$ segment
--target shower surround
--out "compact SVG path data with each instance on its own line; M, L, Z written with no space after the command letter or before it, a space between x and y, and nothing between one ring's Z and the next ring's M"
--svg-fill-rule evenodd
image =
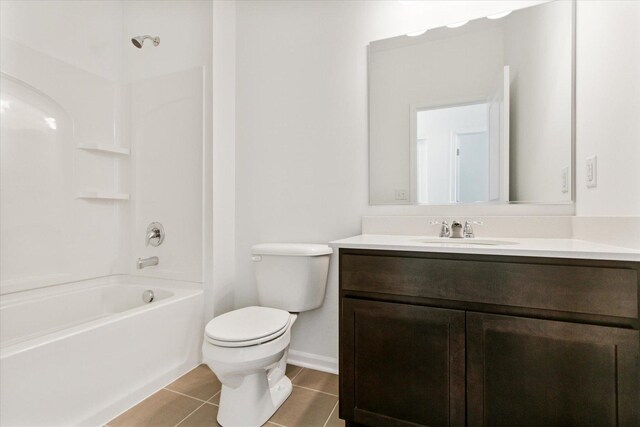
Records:
M2 115L0 201L0 291L1 341L0 364L2 425L99 425L119 414L199 363L204 310L207 255L212 253L205 233L212 228L210 169L211 137L213 3L194 1L53 1L2 1L1 6L1 111ZM145 246L146 226L155 221L163 224L167 236L161 247ZM159 265L137 270L137 258L159 257ZM148 305L143 302L142 291L155 290L156 299ZM152 40L139 39L140 49L131 40L150 33ZM188 22L188 26L176 26L175 21Z

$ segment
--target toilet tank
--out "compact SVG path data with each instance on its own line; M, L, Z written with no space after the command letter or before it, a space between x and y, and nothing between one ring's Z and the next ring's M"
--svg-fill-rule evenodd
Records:
M292 312L301 312L316 309L322 305L325 293L330 257L333 251L326 245L316 244L284 243L274 243L272 244L259 244L252 247L252 251L259 302L261 306L276 308Z

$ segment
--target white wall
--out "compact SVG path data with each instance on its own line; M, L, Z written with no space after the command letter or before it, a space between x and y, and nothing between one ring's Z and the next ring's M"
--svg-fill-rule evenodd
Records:
M470 214L571 213L574 208L508 206L504 207L456 208L406 206L368 207L367 76L366 46L372 41L390 37L426 27L431 28L512 8L524 7L534 2L426 2L414 3L363 1L329 2L244 1L237 4L236 165L236 306L240 307L258 303L250 258L251 245L262 242L324 242L360 233L361 216L365 214ZM320 309L302 314L294 326L291 349L332 358L337 357L337 258L333 255L325 304Z
M235 100L236 60L235 55L236 33L236 6L234 1L215 1L213 5L213 133L212 172L213 194L211 198L213 204L212 257L213 263L205 281L209 284L205 289L205 320L234 309L235 263L235 191L236 171L235 148Z
M622 1L581 1L577 9L577 114L576 135L577 139L576 162L577 211L579 216L598 215L640 215L640 112L640 2ZM585 184L585 158L597 154L597 188L587 188Z
M572 3L568 1L556 1L513 13L505 22L505 64L510 66L511 85L510 92L510 200L525 201L571 201L571 191L562 193L562 168L571 169L572 87L572 28L568 24L572 18Z

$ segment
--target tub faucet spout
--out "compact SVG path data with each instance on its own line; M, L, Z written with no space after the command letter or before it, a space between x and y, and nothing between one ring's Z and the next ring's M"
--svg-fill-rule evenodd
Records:
M159 258L156 256L155 256L143 259L142 258L138 258L137 263L137 267L138 269L142 269L146 267L158 265L159 263Z

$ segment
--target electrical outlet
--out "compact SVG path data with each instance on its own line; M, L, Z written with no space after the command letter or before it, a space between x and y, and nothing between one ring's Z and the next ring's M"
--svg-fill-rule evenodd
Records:
M395 200L402 201L407 201L408 199L408 193L407 191L403 189L398 189L400 190L395 190Z
M561 192L564 193L568 193L569 189L569 169L568 167L564 167L561 171Z
M586 158L586 187L592 188L597 187L597 156L593 155Z

